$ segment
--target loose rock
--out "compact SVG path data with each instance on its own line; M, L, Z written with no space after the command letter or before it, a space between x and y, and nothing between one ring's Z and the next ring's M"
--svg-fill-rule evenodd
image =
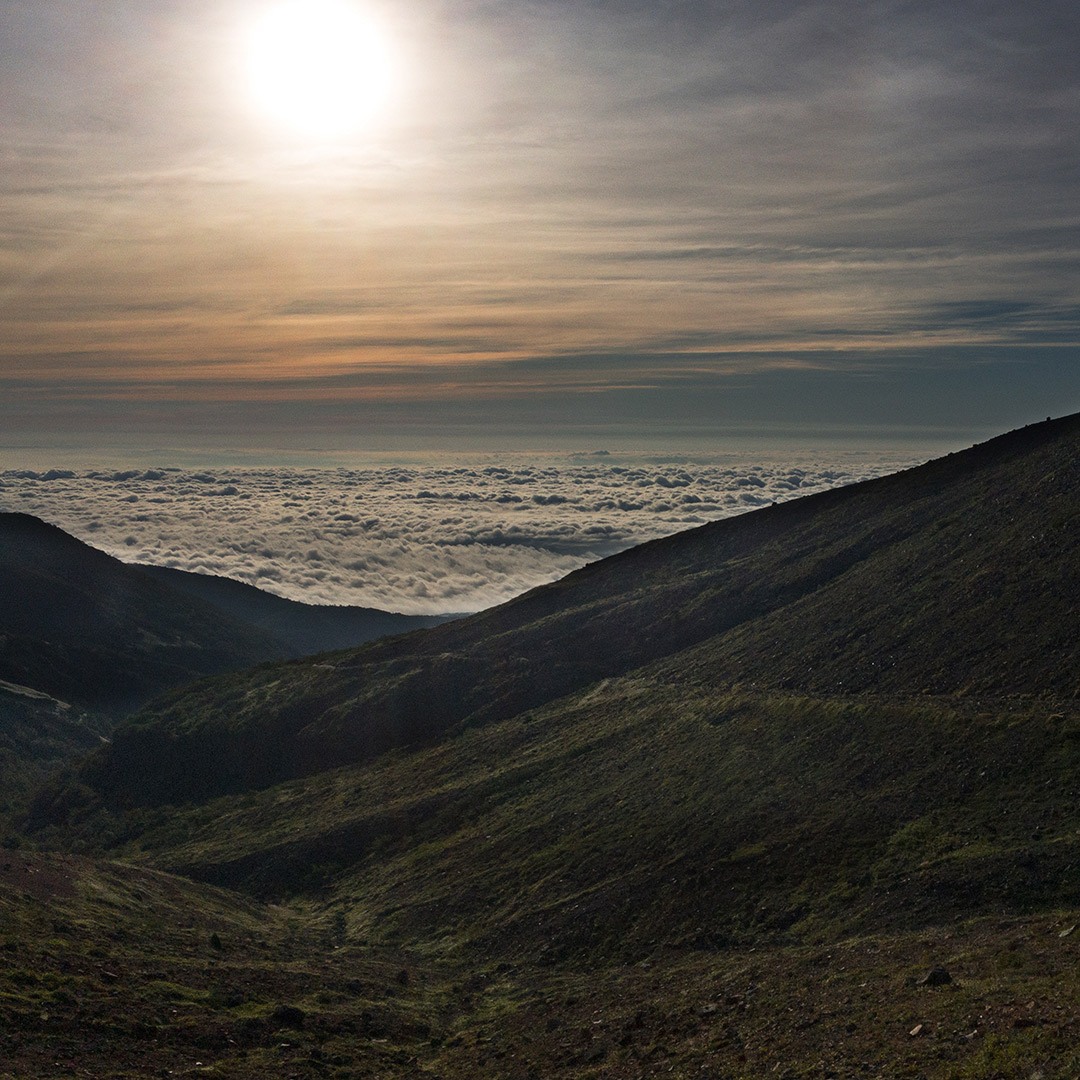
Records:
M271 1020L278 1027L302 1028L306 1015L304 1011L296 1006L286 1005L279 1005L272 1011Z
M948 970L941 966L936 966L921 978L917 981L917 985L931 987L944 985L952 982L952 978Z

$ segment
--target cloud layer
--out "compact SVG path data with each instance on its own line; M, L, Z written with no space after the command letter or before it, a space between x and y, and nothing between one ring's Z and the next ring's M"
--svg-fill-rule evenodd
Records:
M8 470L0 473L0 510L31 513L128 562L149 563L237 578L278 594L310 602L360 605L410 613L468 612L491 606L594 560L643 541L778 501L889 472L913 461L836 454L829 460L791 459L758 463L732 460L623 458L602 454L482 460L477 456L371 468L231 468L208 471L174 468L103 470Z

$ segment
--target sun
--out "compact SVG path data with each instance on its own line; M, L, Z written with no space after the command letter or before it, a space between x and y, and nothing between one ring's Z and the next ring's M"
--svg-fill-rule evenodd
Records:
M267 121L296 135L318 138L346 137L370 124L385 104L394 72L389 45L377 24L346 0L289 0L264 11L253 23L247 38L247 84L252 103Z

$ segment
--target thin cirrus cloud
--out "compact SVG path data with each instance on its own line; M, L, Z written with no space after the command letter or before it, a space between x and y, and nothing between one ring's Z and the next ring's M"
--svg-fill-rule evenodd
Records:
M882 414L892 423L932 422L937 389L926 371L947 368L969 393L973 424L1019 419L1012 370L1039 374L1048 348L1076 350L1078 273L1078 9L1062 0L1036 5L833 0L709 3L424 0L412 5L369 4L395 41L403 74L397 100L370 133L350 143L309 148L267 132L246 111L238 83L237 53L256 0L68 4L53 0L12 0L0 49L0 130L7 148L0 201L0 420L27 433L23 395L35 397L37 433L71 429L69 374L94 385L89 398L136 397L170 425L178 398L247 400L249 385L283 403L309 395L309 379L369 372L349 385L359 441L383 430L378 403L409 385L418 421L437 431L448 380L404 370L486 365L484 378L463 377L481 399L533 398L539 387L521 372L576 371L546 389L567 399L612 388L590 405L600 423L652 422L668 431L694 403L694 386L660 400L652 391L675 371L709 369L717 380L758 380L757 411L764 420L792 420L783 403L768 411L774 371L797 364L825 373L827 396L865 423L864 378L876 368L906 383ZM1077 399L1080 384L1055 368L1045 393L1023 403L1043 415ZM122 424L89 410L79 420L89 436ZM212 438L205 424L188 424L192 437ZM817 421L808 404L796 422Z
M32 513L129 562L142 562L231 577L307 602L351 604L415 613L471 611L490 606L638 542L768 504L881 474L912 460L847 453L824 459L793 453L788 459L753 465L737 459L625 458L597 451L578 456L457 457L364 468L250 468L10 469L0 473L0 510Z

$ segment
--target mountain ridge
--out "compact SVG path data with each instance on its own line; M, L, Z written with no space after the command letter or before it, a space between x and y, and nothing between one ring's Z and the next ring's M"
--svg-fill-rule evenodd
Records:
M247 666L282 654L279 645L267 635L232 618L204 603L183 597L127 565L29 514L0 513L0 589L7 600L0 611L0 630L5 640L0 656L0 677L85 707L118 715L167 688L211 672Z
M454 623L324 658L319 665L295 661L200 684L158 702L121 731L109 751L84 767L82 780L111 799L181 801L246 790L435 740L458 728L495 722L648 665L699 665L723 686L750 682L777 690L818 693L884 692L901 697L923 694L1034 694L1065 699L1075 692L1080 646L1069 632L1068 612L1076 599L1080 548L1070 529L1080 482L1080 416L1028 427L910 470L725 519L611 556L496 608ZM997 559L1014 592L991 588L983 569ZM1019 537L1043 535L1042 558L1030 561ZM932 577L922 577L919 558L936 551ZM129 782L132 776L148 777L141 790Z
M273 660L311 654L445 621L445 617L408 616L360 608L325 608L280 598L239 582L175 570L126 563L29 514L0 513L0 589L6 600L0 611L0 679L32 687L81 706L117 716L170 688L210 674Z
M299 657L357 646L367 641L437 625L463 616L459 614L445 615L410 615L362 606L313 604L274 595L253 585L230 578L149 564L133 564L144 573L182 593L204 600L283 642L290 656Z
M913 471L654 542L477 617L361 648L224 675L172 692L119 730L113 746L39 791L28 828L4 843L37 849L0 860L0 911L13 929L0 945L0 1024L24 1076L53 1076L62 1053L129 1077L184 1067L185 1055L243 1080L266 1076L633 1077L879 1076L888 1080L1025 1080L1080 1071L1080 910L1080 700L1073 695L1076 549L1069 532L1080 517L1080 422L1020 431Z

